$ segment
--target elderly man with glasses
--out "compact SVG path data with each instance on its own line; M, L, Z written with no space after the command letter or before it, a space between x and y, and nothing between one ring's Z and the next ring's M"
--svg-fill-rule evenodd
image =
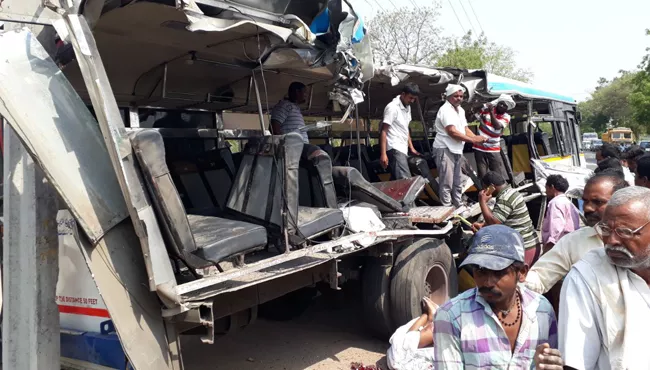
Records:
M602 220L594 227L603 241L605 248L592 250L572 268L565 281L562 289L559 319L559 353L549 348L538 351L538 364L545 369L561 368L586 369L624 369L649 368L650 356L645 339L650 331L650 226L650 189L639 187L628 187L616 192L609 201Z

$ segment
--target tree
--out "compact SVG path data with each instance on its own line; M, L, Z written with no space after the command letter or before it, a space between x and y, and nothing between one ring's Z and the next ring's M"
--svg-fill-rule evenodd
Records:
M444 41L441 36L442 30L434 26L439 16L440 5L436 2L433 6L422 6L415 8L402 8L395 11L387 11L379 12L368 24L369 34L376 62L388 61L396 63L418 64L431 65L440 56L444 49Z
M590 99L579 104L579 108L582 113L582 126L583 131L595 131L599 133L605 132L609 125L616 127L630 127L637 135L645 132L645 128L638 124L633 107L628 100L634 89L634 82L637 78L638 72L634 72L620 71L620 75L609 81L603 78L599 79L598 84Z
M634 111L634 118L645 131L648 132L650 128L650 48L646 48L648 54L644 56L639 67L640 70L633 81L633 91L629 98L629 101ZM650 29L646 30L646 34L650 36Z
M529 82L532 78L533 74L530 70L518 68L515 59L515 53L511 48L488 41L484 34L475 39L470 31L464 36L458 40L455 40L447 50L438 60L436 65L442 67L453 67L465 69L482 69L495 74L506 77L525 82Z

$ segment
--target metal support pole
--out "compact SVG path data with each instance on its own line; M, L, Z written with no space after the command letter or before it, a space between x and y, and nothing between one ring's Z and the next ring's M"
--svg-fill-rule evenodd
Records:
M55 300L58 275L58 242L56 217L57 209L57 200L55 192L45 179L42 171L33 161L12 129L6 124L4 140L4 215L5 227L3 259L4 263L4 307L2 340L3 369L45 370L52 369L60 369L60 332L58 307Z

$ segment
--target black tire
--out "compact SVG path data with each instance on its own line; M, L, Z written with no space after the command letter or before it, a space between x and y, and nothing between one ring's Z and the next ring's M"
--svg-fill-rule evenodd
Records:
M391 267L382 265L379 259L372 258L368 258L363 265L361 279L362 315L363 320L370 333L377 338L383 340L388 340L394 331L395 328L392 322L390 311L389 297L390 291L390 275Z
M259 317L276 321L287 321L301 316L310 306L317 293L317 289L312 287L307 287L291 292L280 297L265 303L259 306Z
M421 315L422 311L421 299L426 295L430 296L439 306L449 298L455 297L458 293L458 278L455 263L451 252L444 240L434 239L421 239L402 250L396 259L392 271L390 297L390 310L392 319L396 326L400 326ZM444 289L445 280L446 279L447 289Z

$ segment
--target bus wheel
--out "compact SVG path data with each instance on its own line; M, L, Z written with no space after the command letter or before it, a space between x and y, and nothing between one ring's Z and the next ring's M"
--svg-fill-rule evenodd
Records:
M395 329L391 319L389 303L390 285L390 276L391 266L382 265L380 259L374 258L367 258L362 266L361 281L362 313L363 320L371 334L379 339L388 340Z
M400 326L421 315L423 311L421 301L424 296L431 298L436 304L441 305L450 298L456 296L458 292L458 278L455 263L451 252L444 240L434 239L421 239L405 249L397 256L392 271L390 294L390 308L393 321L396 325Z

